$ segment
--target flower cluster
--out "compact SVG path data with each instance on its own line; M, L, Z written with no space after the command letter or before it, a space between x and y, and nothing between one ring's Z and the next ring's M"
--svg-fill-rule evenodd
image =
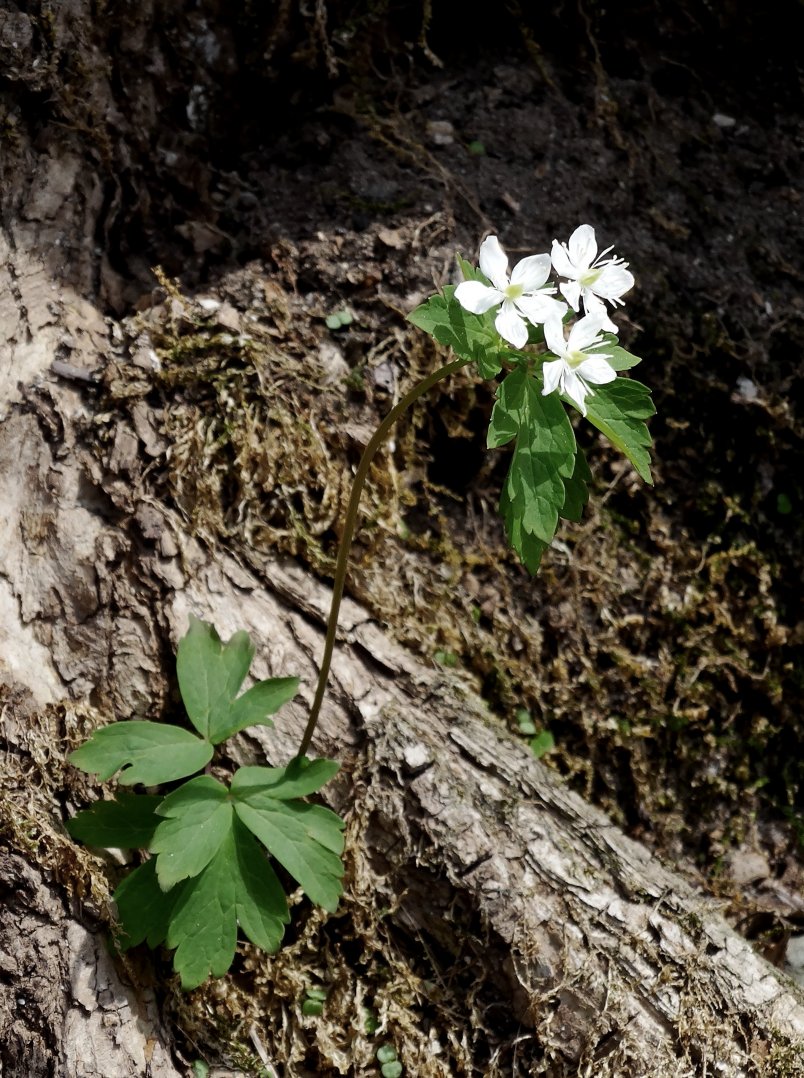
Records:
M598 350L604 343L602 331L617 335L617 327L609 315L606 304L623 304L622 296L634 285L634 279L623 260L614 256L606 258L611 246L599 254L594 228L586 223L575 230L567 243L553 242L551 253L530 256L518 261L509 277L508 259L496 236L489 236L481 245L479 256L480 270L490 282L464 281L455 289L455 298L464 309L479 315L499 307L494 323L501 337L516 348L523 348L528 340L528 323L544 327L545 340L553 356L543 365L544 395L559 390L586 415L585 398L593 392L591 385L608 383L616 378L616 372L608 361L612 356ZM584 312L565 338L564 323L570 306L575 313ZM552 268L561 279L557 288L547 283ZM558 290L566 302L555 297Z

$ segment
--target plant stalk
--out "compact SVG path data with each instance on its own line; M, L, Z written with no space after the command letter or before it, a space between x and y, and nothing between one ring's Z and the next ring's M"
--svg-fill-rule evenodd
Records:
M355 475L348 505L336 564L331 605L327 626L323 656L314 700L298 753L300 757L305 755L312 739L326 690L336 636L338 618L345 585L349 556L357 523L360 499L369 470L374 457L398 418L434 385L469 363L466 359L458 359L436 370L412 388L389 412L382 421L364 450Z

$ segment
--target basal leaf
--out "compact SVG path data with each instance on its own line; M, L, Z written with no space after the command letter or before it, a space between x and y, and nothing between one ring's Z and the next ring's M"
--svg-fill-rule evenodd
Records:
M154 859L150 859L127 875L114 892L113 898L117 907L120 929L115 941L123 952L145 941L153 948L164 942L173 909L185 885L181 884L166 894L159 887L156 876Z
M523 365L510 373L500 385L489 431L488 444L493 448L516 438L511 465L501 493L500 508L511 543L530 572L535 572L545 548L553 539L566 497L565 480L570 478L575 467L575 437L564 407L556 394L542 396L540 384Z
M229 969L235 954L238 924L254 943L271 952L279 947L289 917L285 893L263 852L243 825L236 821L215 856L200 874L179 886L180 894L171 912L166 941L168 946L175 948L174 965L186 990L196 987L210 975L221 976Z
M243 729L253 725L274 726L267 716L275 714L283 705L293 699L298 690L299 681L298 677L268 679L257 683L232 703L226 715L211 731L211 740L217 744Z
M482 377L487 379L496 376L502 368L499 360L500 346L499 336L494 328L493 319L485 315L475 315L465 310L454 298L454 286L444 286L443 295L434 295L408 315L408 320L429 334L438 342L449 347L460 357L475 362Z
M186 777L202 769L212 756L213 747L208 741L199 739L188 731L176 726L143 721L121 721L95 731L90 740L70 754L69 760L82 771L97 774L101 781L105 781L120 770L118 781L124 785L140 784L151 786Z
M232 785L232 794L243 795L248 791L260 790L268 796L281 800L307 796L317 791L336 774L341 766L335 761L324 759L309 760L297 757L285 768L245 767L238 769L233 778Z
M255 651L246 631L236 632L227 643L223 644L214 627L191 615L189 629L179 644L177 654L177 674L183 702L193 724L200 733L214 742L213 730L225 724L232 702L235 698L249 669Z
M165 892L185 878L197 876L215 856L231 830L233 813L228 789L209 775L203 775L189 781L162 800L156 811L161 819L149 847L151 852L156 854L156 868L159 885Z
M645 420L656 413L648 388L639 382L628 378L619 378L605 385L595 385L594 394L587 397L587 417L631 462L641 477L649 484L653 482L650 470L650 456L648 449L652 442Z
M114 800L98 801L90 808L78 813L65 825L71 836L91 846L102 848L144 848L148 846L160 821L154 812L163 798L156 796L119 791Z
M582 450L579 446L576 450L574 469L571 476L564 479L565 491L565 498L560 514L562 518L576 522L581 520L584 508L588 501L589 497L588 483L592 481L592 475Z
M328 809L295 800L279 800L267 790L245 784L236 790L233 783L232 793L235 811L243 823L298 882L312 901L332 912L336 909L342 891L341 880L343 869L340 856L343 849L343 821Z

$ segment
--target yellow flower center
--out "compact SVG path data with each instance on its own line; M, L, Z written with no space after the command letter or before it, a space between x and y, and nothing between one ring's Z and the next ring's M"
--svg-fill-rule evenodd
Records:
M581 351L575 350L566 354L566 361L571 369L576 369L587 357L585 353Z
M524 291L524 286L521 284L515 284L511 283L504 289L504 294L507 299L511 301L515 301L523 295Z
M590 268L578 278L579 284L583 287L590 287L595 284L602 274L602 268Z

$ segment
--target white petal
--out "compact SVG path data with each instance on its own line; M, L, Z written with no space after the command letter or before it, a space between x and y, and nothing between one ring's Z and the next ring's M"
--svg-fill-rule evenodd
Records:
M567 309L566 304L545 295L536 294L529 296L523 296L515 301L515 305L521 314L535 325L540 325L552 319L556 319L560 321Z
M604 267L602 273L592 287L595 294L611 301L618 301L623 294L631 289L635 282L633 275L623 264L616 264L612 263Z
M547 395L558 388L565 368L564 360L558 359L549 362L545 362L542 369L544 384L543 395Z
M561 276L567 277L572 279L578 276L578 271L571 261L565 244L561 244L555 239L552 244L551 255L552 264L557 273Z
M488 236L481 245L479 255L479 261L480 269L496 288L503 290L508 286L508 259L496 236Z
M454 294L455 298L464 309L476 314L482 314L502 302L504 298L503 294L496 289L487 286L478 281L465 281L458 285Z
M559 288L570 306L577 312L579 308L580 302L581 287L577 281L565 281L560 283Z
M600 342L598 338L603 320L606 318L605 308L602 312L597 310L593 311L577 321L570 331L567 347L568 351L584 351L589 347Z
M544 330L545 340L550 351L558 357L562 357L567 351L567 344L564 336L563 323L558 319L551 319L544 323Z
M528 330L525 322L517 312L512 302L505 300L495 320L495 326L502 337L516 348L524 347L528 339Z
M570 238L568 247L569 255L576 267L587 270L594 260L598 250L594 228L587 224L578 226Z
M579 409L584 416L587 414L586 407L584 401L590 391L583 381L572 370L567 369L564 376L563 385L563 392Z
M540 288L547 281L551 268L551 260L549 254L541 254L527 257L519 261L514 268L511 277L511 283L522 285L526 293L533 292Z
M596 315L601 319L600 328L615 335L619 334L619 329L609 316L607 309L603 301L588 289L583 289L583 304L586 315Z
M576 374L585 381L594 384L607 384L616 379L617 375L603 354L588 355L588 357L576 367Z

